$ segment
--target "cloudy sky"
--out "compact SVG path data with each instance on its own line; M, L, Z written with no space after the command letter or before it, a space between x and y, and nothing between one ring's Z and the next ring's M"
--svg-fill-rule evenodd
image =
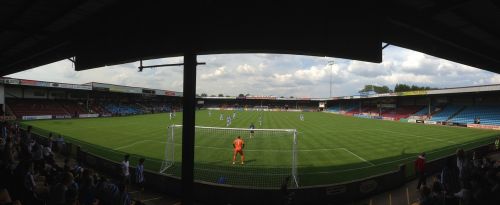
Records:
M392 89L396 83L402 83L443 88L448 87L479 85L500 83L500 75L479 69L455 63L413 51L389 45L383 52L383 62L379 64L343 59L292 55L270 54L232 54L199 56L197 60L208 64L198 67L197 83L197 93L220 94L235 96L241 93L255 95L293 96L302 97L329 97L330 77L333 81L333 96L355 95L365 84L386 85ZM67 83L76 83L99 82L142 87L182 91L182 67L173 67L150 69L146 69L142 72L137 72L138 62L75 72L70 60L65 60L11 75L7 77ZM177 57L147 61L144 65L182 62L182 58ZM332 60L336 63L332 66L326 65Z

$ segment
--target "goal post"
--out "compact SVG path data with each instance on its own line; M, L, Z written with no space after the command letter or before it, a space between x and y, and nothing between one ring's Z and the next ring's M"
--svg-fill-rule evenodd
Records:
M204 182L227 185L250 187L280 188L286 180L289 187L299 187L297 155L298 138L296 129L258 129L217 127L195 126L195 157L194 174L195 180ZM182 145L182 125L170 125L168 128L165 146L164 159L159 173L174 176L180 176ZM242 165L242 159L238 153L233 165L233 142L239 135L244 142L243 154L245 158Z

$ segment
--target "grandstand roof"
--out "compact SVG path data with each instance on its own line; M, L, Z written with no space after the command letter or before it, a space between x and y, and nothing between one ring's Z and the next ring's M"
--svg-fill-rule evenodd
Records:
M451 1L423 0L402 1L398 0L370 1L357 0L340 3L333 1L269 1L265 0L247 1L128 1L106 0L54 0L49 1L9 0L0 2L0 75L5 75L76 56L75 69L80 70L160 57L177 56L190 51L199 54L250 52L285 53L339 57L374 62L382 62L382 42L422 52L427 54L499 73L500 67L500 2L491 0L455 0Z
M135 94L151 94L155 95L178 96L183 96L182 92L171 91L167 90L156 89L146 88L127 86L102 83L93 82L82 84L74 84L51 82L24 79L6 78L0 78L0 84L17 85L38 87L57 88L69 89L82 90L89 90L100 91L115 92Z
M476 93L485 92L500 91L500 84L494 84L490 85L484 85L464 87L447 88L431 90L424 90L410 91L390 93L375 94L362 96L359 95L355 96L351 96L333 97L333 100L348 99L372 98L384 97L407 96L431 95L447 94L464 93Z

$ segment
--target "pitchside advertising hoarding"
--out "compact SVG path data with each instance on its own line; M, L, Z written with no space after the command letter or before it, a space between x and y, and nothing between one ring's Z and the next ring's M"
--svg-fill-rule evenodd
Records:
M64 83L59 83L40 81L33 80L13 79L4 79L2 80L4 84L20 85L29 86L44 87L57 88L74 89L85 90L92 90L92 87L89 85L68 84Z
M488 129L499 130L500 130L500 126L493 125L489 125L475 124L467 124L467 127L474 128Z

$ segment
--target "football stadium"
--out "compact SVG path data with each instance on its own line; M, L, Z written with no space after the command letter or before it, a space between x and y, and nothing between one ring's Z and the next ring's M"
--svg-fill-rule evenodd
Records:
M355 1L341 5L330 3L255 2L244 5L209 1L191 2L133 2L84 0L78 1L12 1L0 3L0 21L6 25L0 27L0 204L137 204L370 204L442 205L447 204L500 204L500 71L500 5L492 1L457 1L445 3L431 0L367 2ZM73 72L47 73L59 69L64 61ZM264 94L211 94L216 93L247 93L247 88ZM379 85L378 81L388 82L394 89ZM257 61L254 66L239 61L249 60ZM419 54L411 57L403 48ZM89 70L96 70L97 75L87 75ZM325 94L329 77L329 96ZM403 84L416 81L419 86ZM270 74L265 69L281 71ZM441 64L430 63L437 58ZM182 68L181 72L170 67Z

